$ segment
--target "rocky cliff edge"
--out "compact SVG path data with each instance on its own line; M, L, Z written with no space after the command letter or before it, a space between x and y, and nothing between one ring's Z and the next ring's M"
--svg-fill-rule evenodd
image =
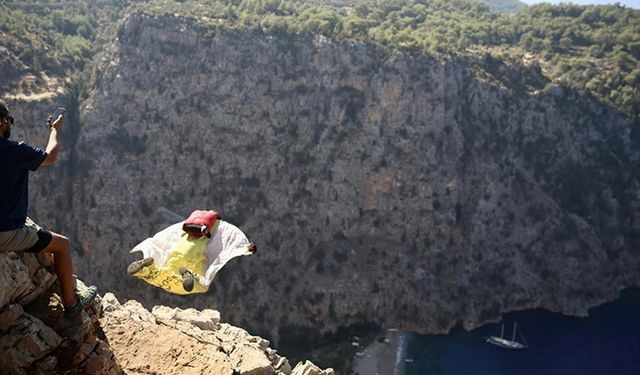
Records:
M334 373L332 369L322 370L309 361L298 364L293 370L286 358L279 355L267 340L250 334L245 330L220 322L220 312L213 310L180 309L156 305L151 312L134 300L121 304L112 293L107 293L74 318L65 319L60 299L56 293L57 287L56 278L50 269L53 260L45 255L0 253L0 374L174 374L329 375Z

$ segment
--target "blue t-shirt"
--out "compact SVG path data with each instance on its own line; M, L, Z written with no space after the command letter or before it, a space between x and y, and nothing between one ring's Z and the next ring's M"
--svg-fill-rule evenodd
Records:
M39 148L34 147L24 142L17 142L6 139L0 139L0 231L5 231L17 229L24 225L27 217L28 199L28 176L29 170L36 171L45 159L47 155L45 151Z

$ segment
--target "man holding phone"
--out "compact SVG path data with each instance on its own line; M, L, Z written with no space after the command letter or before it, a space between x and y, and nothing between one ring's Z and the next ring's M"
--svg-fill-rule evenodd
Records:
M63 123L63 112L56 111L56 118L49 116L47 124L51 131L45 151L21 141L17 142L9 139L14 119L4 101L0 100L0 175L2 179L0 186L0 251L28 252L35 253L44 252L52 254L54 258L54 270L57 276L61 290L61 295L67 317L75 315L94 300L98 289L92 286L81 291L74 290L75 282L69 240L65 236L43 229L27 217L28 199L28 183L29 171L36 171L41 165L48 166L53 165L58 155L59 148L58 133Z

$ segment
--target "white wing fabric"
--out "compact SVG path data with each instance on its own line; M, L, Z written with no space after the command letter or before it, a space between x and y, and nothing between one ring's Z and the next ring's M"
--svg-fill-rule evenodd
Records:
M203 293L207 291L217 273L229 260L239 256L253 254L249 249L251 244L244 233L238 227L219 219L213 228L211 238L204 236L198 237L189 235L182 230L182 222L174 224L157 233L152 237L146 239L134 247L130 253L142 252L144 258L154 258L154 263L133 275L152 285L160 287L172 293L180 294ZM180 267L184 267L193 273L197 282L192 291L186 291L182 286L182 277L179 271Z

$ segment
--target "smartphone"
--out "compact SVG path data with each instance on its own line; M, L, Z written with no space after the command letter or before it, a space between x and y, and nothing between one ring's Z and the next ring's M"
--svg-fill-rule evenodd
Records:
M58 107L54 112L52 116L52 123L54 122L61 116L65 113L65 108L61 107Z

